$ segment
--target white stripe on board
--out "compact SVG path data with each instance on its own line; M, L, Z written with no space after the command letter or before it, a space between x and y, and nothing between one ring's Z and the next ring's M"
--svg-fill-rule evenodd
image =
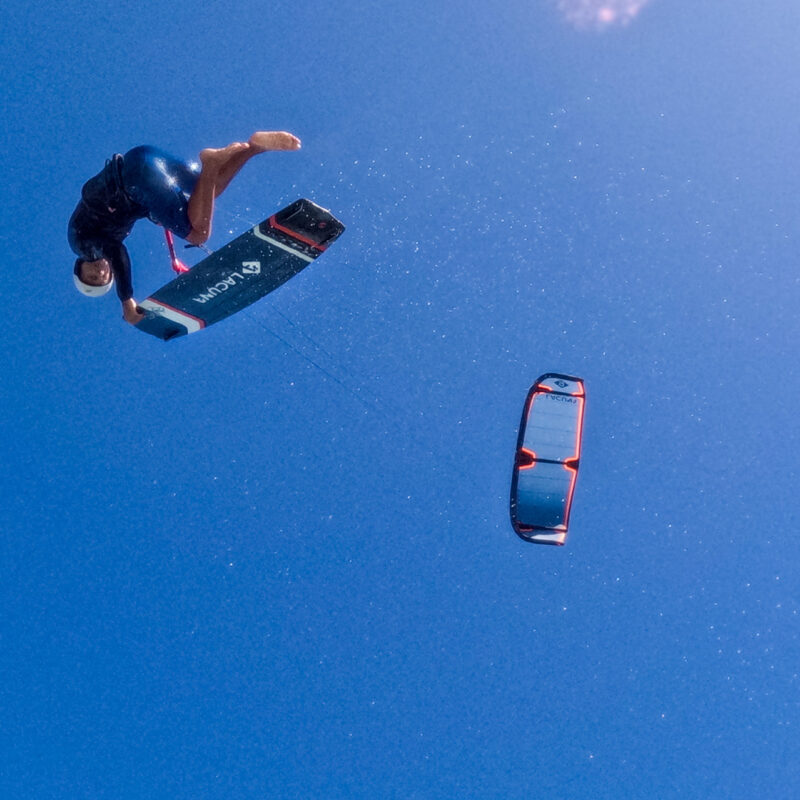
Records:
M313 262L314 258L298 251L262 233L257 225L252 230L256 236L272 245L277 247L307 262Z
M181 312L164 304L147 299L138 304L144 309L183 326L187 329L187 333L192 333L201 330L204 326L200 320L190 315Z

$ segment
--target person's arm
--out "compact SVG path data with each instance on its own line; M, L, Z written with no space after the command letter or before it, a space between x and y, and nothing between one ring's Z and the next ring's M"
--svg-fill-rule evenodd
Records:
M106 257L110 260L115 280L116 290L122 305L123 319L134 326L145 317L137 309L137 305L133 297L133 293L130 258L126 247L120 242L111 247L105 247Z

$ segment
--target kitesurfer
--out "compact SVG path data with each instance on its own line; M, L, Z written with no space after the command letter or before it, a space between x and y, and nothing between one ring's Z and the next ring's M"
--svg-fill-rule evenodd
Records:
M83 185L80 200L69 222L68 235L70 247L77 256L73 269L75 286L88 296L100 296L108 292L116 278L116 290L122 305L124 319L134 325L143 318L133 297L130 261L124 242L136 221L146 217L194 245L203 244L210 236L215 200L249 159L262 152L300 149L300 140L289 132L258 131L246 142L234 142L223 148L210 148L200 151L198 164L188 163L152 146L137 146L123 155L115 154L100 172Z

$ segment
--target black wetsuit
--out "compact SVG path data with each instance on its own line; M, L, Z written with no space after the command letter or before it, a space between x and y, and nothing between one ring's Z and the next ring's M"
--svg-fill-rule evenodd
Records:
M127 151L124 155L116 154L107 162L103 170L83 185L80 200L69 222L68 235L70 247L80 260L93 261L104 256L109 260L116 284L117 294L122 302L133 297L130 259L123 241L129 234L135 222L145 217L185 239L192 228L188 215L188 203L200 172L199 164L185 162L151 145L142 145Z
M68 237L71 249L83 260L91 261L104 257L109 260L116 284L116 290L120 300L124 301L133 297L130 259L123 240L127 237L136 221L147 216L147 209L131 200L125 190L122 178L123 155L115 154L100 172L85 183L81 191L81 198L69 222Z

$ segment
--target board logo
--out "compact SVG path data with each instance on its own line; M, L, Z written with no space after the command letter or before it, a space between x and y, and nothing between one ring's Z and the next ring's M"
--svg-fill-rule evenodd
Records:
M192 298L194 302L204 304L223 293L236 286L241 282L253 277L261 274L261 261L247 261L242 263L241 271L232 272L214 285L207 287L205 291Z

